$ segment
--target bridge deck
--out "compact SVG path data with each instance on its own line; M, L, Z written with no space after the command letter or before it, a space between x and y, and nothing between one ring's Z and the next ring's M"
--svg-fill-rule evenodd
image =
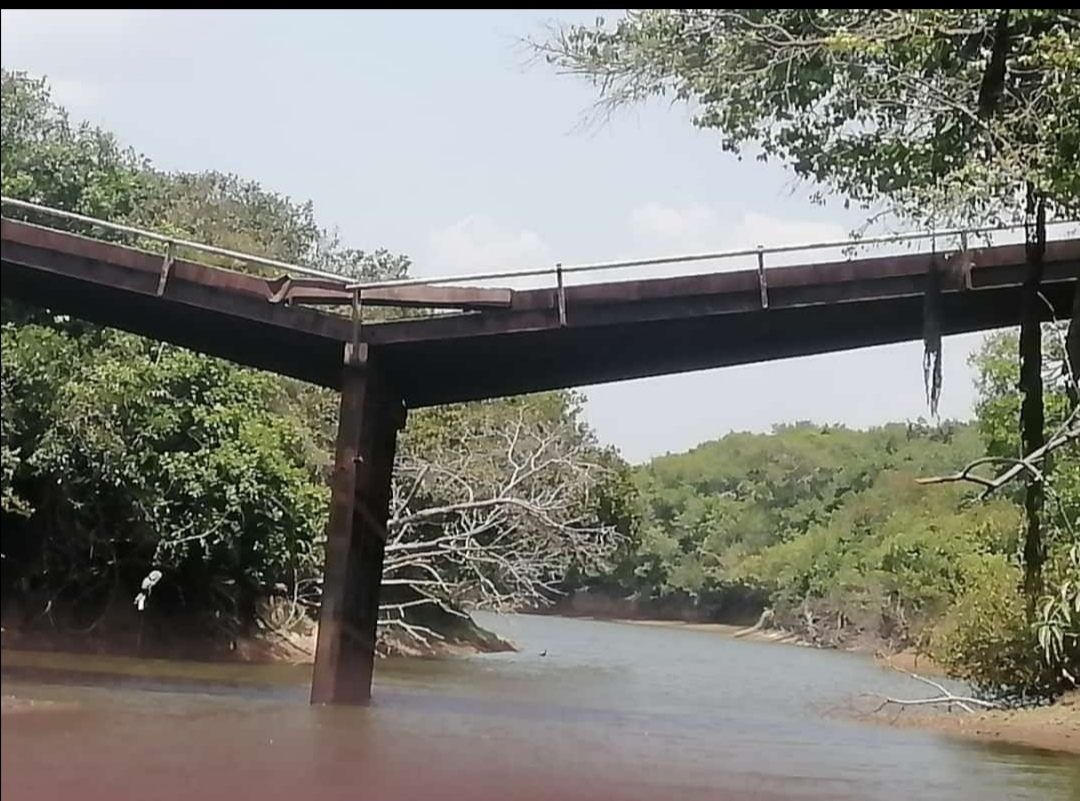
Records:
M931 260L925 253L768 269L768 308L763 308L756 270L566 287L566 325L560 325L556 289L514 291L508 308L364 325L361 338L410 408L915 340L922 337L922 297ZM174 263L160 297L162 256L6 219L2 221L2 294L62 312L333 388L340 387L343 345L353 330L348 318L308 307L270 303L277 282L182 260ZM978 250L971 291L947 287L942 298L942 330L945 335L1017 325L1025 258L1023 245ZM1080 267L1080 238L1048 243L1043 291L1058 318L1069 316Z

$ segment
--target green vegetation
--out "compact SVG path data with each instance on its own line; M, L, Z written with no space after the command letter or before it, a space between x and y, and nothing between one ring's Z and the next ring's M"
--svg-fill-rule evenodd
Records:
M978 418L973 424L893 424L865 431L805 423L778 427L770 434L733 433L682 454L660 457L634 471L643 511L637 550L619 566L620 582L608 578L589 584L594 593L650 599L656 609L703 604L714 619L744 621L754 599L773 608L774 622L819 645L900 649L914 645L930 652L945 666L991 696L1017 701L1071 687L1079 657L1076 606L1076 519L1080 512L1079 453L1059 451L1050 485L1049 584L1059 590L1044 600L1042 642L1055 644L1040 658L1039 630L1029 626L1022 594L1022 497L1014 492L979 501L981 489L959 481L926 487L916 479L950 474L981 457L1019 452L1014 423L1021 395L1016 389L1015 333L989 335L973 359L978 374ZM1059 426L1069 412L1064 383L1058 380L1046 397L1050 425ZM1060 364L1060 329L1046 328L1046 353Z
M337 401L336 394L118 331L104 329L4 299L2 311L2 590L6 624L94 630L116 608L129 608L150 570L162 571L143 618L170 628L235 637L261 627L287 628L306 620L318 603ZM580 419L580 399L569 392L414 413L401 445L387 554L384 629L427 644L454 629L461 605L503 608L544 601L567 570L604 570L629 522L618 519L623 465L599 445ZM2 186L4 195L364 279L404 277L410 265L404 256L350 249L316 223L311 204L300 204L231 175L162 173L103 129L71 124L42 81L4 71L2 103ZM532 465L511 486L510 458ZM225 267L248 268L217 258Z
M1076 214L1080 205L1080 14L1074 9L633 9L611 25L557 27L532 48L558 69L592 82L606 111L661 95L691 103L695 126L718 132L724 150L779 162L813 184L818 201L832 193L871 212L867 226L884 217L925 226L1024 220L1030 272L1023 291L1019 337L993 336L977 360L980 376L977 428L989 457L1035 456L1080 398L1074 378L1080 368L1080 299L1064 347L1041 332L1039 287L1048 216ZM894 429L858 434L801 428L762 438L730 437L649 467L644 483L648 508L639 574L654 579L660 593L678 587L696 592L735 581L770 587L779 615L816 638L853 628L902 642L927 640L952 673L971 679L983 692L1011 699L1053 694L1076 681L1078 621L1076 559L1077 453L1060 451L1042 465L1048 480L1018 470L1022 492L980 506L957 489L914 487L913 476L958 470L974 456L968 430L957 431L951 453L923 437L897 449ZM933 411L940 386L940 283L928 281L924 327L928 392ZM1044 374L1058 382L1044 388Z
M1080 458L1074 442L982 498L970 480L919 484L917 478L948 475L983 457L1016 461L1076 422L1077 323L1040 327L1038 286L1047 216L1077 212L1080 195L1080 20L1072 10L702 10L635 10L613 27L561 29L537 48L560 67L594 80L612 107L667 92L695 104L696 124L719 132L727 149L779 160L820 189L905 223L1026 221L1031 276L1025 288L1021 330L990 335L976 357L978 403L974 422L891 424L865 432L801 422L764 435L734 434L632 470L594 440L573 392L453 407L412 414L398 460L385 575L384 627L424 644L446 636L463 608L515 609L546 603L559 586L697 611L717 620L747 619L770 607L775 621L822 645L919 646L983 693L1014 703L1054 696L1075 685L1080 661ZM305 620L318 601L335 398L326 391L3 301L2 443L3 595L5 610L20 608L20 622L91 628L117 603L129 605L148 570L162 570L145 617L238 633ZM99 128L71 125L40 81L3 73L2 181L4 194L354 276L403 276L410 266L403 255L351 250L317 224L312 209L229 175L163 173ZM931 281L925 328L930 398L939 390L940 320ZM987 461L975 473L985 479L1007 468Z

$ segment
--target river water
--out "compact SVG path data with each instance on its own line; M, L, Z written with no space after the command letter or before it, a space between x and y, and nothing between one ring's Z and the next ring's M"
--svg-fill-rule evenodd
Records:
M934 733L855 722L827 713L859 692L919 696L927 689L854 655L735 640L709 632L532 616L478 616L480 622L522 646L520 652L447 660L385 660L376 667L375 702L368 708L312 708L307 705L309 668L279 666L200 666L128 661L104 674L82 672L91 661L69 656L46 671L4 654L3 695L56 703L48 711L3 715L1 790L4 800L95 799L275 801L305 799L576 801L794 800L929 801L1020 799L1051 801L1080 799L1080 769L1074 757L955 741Z

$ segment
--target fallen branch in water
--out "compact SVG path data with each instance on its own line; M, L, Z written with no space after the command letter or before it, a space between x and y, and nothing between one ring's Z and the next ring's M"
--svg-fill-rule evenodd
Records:
M870 714L878 712L890 705L900 706L900 711L910 706L956 706L965 711L972 714L976 712L975 706L984 710L1000 708L996 703L966 696L959 696L952 693L939 683L913 673L894 667L892 669L934 688L941 694L934 697L910 699L902 699L886 697Z

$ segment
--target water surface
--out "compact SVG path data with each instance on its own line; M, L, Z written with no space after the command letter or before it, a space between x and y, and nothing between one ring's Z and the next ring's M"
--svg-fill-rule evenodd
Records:
M292 667L200 666L148 662L123 664L124 675L80 672L90 664L76 656L61 659L62 672L25 668L26 661L5 656L3 694L59 703L47 712L4 715L0 783L4 799L288 799L611 800L683 801L688 799L873 801L1080 800L1080 770L1074 757L956 741L934 733L858 723L824 714L859 692L917 696L926 690L855 655L728 639L709 632L533 616L480 616L482 622L522 646L521 652L448 660L385 660L377 666L374 704L367 708L312 708L307 705L309 669Z

